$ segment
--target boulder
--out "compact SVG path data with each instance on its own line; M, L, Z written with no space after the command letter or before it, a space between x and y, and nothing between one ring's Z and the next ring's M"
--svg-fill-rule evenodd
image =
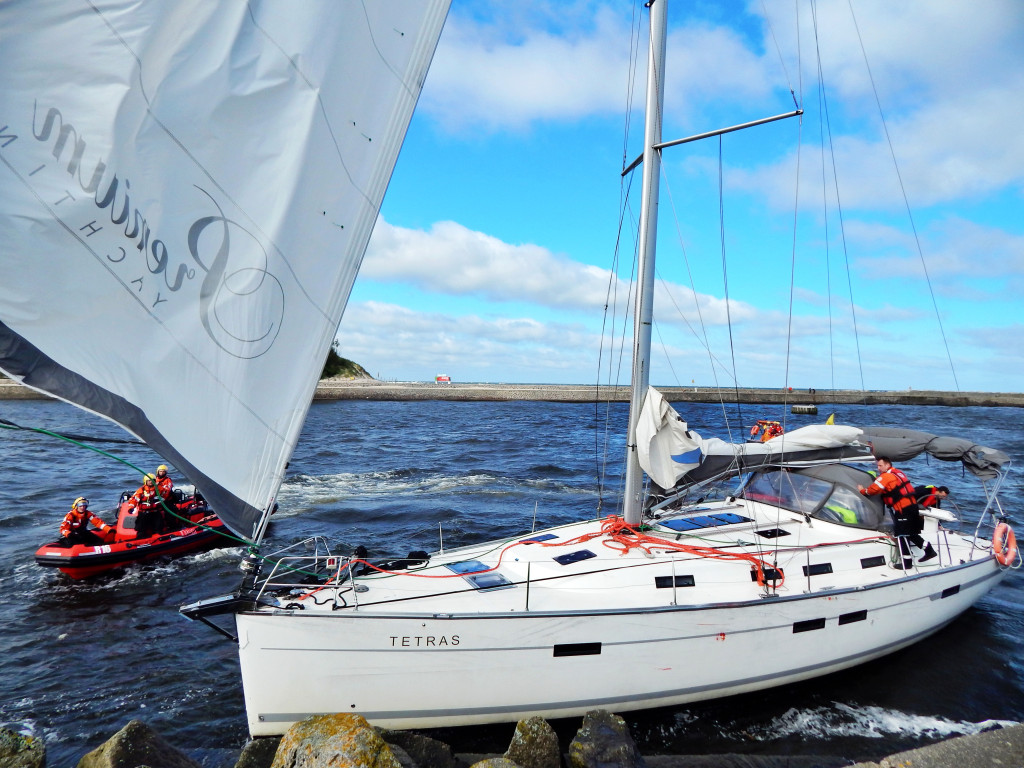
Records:
M469 768L522 768L515 763L504 756L488 758L475 763Z
M645 762L640 755L624 721L621 717L603 710L592 710L585 715L581 727L569 748L569 760L571 768L645 768Z
M561 768L561 755L557 735L552 727L542 717L532 717L518 722L510 746L503 756L524 768Z
M377 728L377 730L385 741L393 747L399 747L409 755L419 768L457 768L458 764L450 746L441 742L414 732L406 731L397 731Z
M234 768L270 768L280 741L280 737L265 737L252 739L245 744Z
M362 716L355 714L334 714L313 716L293 725L282 738L271 768L402 768L391 749L381 736Z
M45 745L42 740L26 734L21 734L5 728L0 728L0 768L44 768L46 761Z
M100 747L84 755L78 763L78 768L177 768L201 768L199 764L170 745L156 732L139 720L132 720Z

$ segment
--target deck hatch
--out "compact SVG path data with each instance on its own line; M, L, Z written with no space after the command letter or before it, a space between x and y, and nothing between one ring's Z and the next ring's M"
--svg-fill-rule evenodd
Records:
M450 570L458 574L463 575L480 572L488 570L488 566L477 560L470 560L447 564L446 567Z
M951 596L958 594L960 589L960 585L956 585L946 589L942 591L941 596L941 600Z
M691 587L695 586L695 578L691 575L676 575L674 579L676 587ZM660 589L673 587L673 576L655 576L655 584L656 588Z
M798 633L823 629L826 623L826 618L820 618L816 619L808 620L793 623L793 633Z
M829 574L833 573L833 569L830 563L817 563L819 564L814 564L802 566L802 569L805 576L811 576Z
M867 615L867 609L863 609L858 611L840 615L838 623L842 625L853 623L865 620Z
M602 642L590 642L588 643L556 644L553 648L553 657L565 657L591 655L601 655Z
M553 559L561 565L569 565L578 562L596 557L596 554L591 551L585 549L556 556Z
M471 574L464 576L465 580L472 584L477 589L483 591L492 590L514 586L512 582L503 575L496 572L489 572L485 573Z
M526 538L520 540L520 543L527 543L525 544L540 542L558 538L555 534L540 534Z
M779 528L774 528L772 529L764 529L755 531L757 534L763 537L771 539L790 535L789 532Z
M886 562L885 556L877 556L866 558L862 558L860 559L862 569L865 569L884 566Z

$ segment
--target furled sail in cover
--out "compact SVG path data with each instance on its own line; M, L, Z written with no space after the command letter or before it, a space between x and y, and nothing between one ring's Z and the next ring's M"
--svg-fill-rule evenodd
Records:
M26 384L118 422L151 446L201 489L230 528L250 539L277 492L354 280L447 11L447 0L257 2L194 0L54 0L0 3L4 56L0 82L0 369Z

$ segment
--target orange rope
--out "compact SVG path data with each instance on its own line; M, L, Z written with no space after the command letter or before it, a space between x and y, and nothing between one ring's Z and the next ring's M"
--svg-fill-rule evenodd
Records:
M554 546L561 547L586 543L596 538L603 538L602 545L625 554L634 548L651 555L653 549L668 550L710 559L746 561L756 570L758 586L764 586L768 580L765 575L765 570L773 570L779 575L770 581L778 582L773 586L781 587L785 578L781 569L777 569L755 555L738 552L730 552L713 547L692 545L667 540L642 533L637 526L627 523L618 516L610 515L603 521L599 530L567 540L555 542L541 542L523 539L512 542L501 550L497 563L493 567L464 574L457 573L443 574L427 574L412 572L407 570L393 571L382 568L362 559L350 559L347 569L362 564L379 573L390 575L407 575L420 578L445 579L492 572L500 568L504 556L512 547L531 544L547 547ZM335 581L333 577L323 585L303 596L308 597L331 585Z

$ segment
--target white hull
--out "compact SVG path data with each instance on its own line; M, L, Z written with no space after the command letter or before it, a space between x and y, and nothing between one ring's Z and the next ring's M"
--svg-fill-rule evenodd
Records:
M865 570L860 559L891 551L890 544L871 542L830 545L828 557L835 570L824 577L799 578L798 558L787 569L787 586L771 597L747 577L747 563L620 555L595 557L580 569L578 587L562 582L546 596L540 568L549 555L535 546L517 549L524 556L500 567L516 583L503 589L478 591L430 585L431 594L394 598L415 576L367 576L356 581L370 585L359 606L345 604L335 611L323 593L303 599L305 610L264 609L236 614L242 677L250 730L254 736L281 734L293 723L315 713L356 712L384 728L419 728L515 721L533 714L549 718L578 716L598 706L619 712L685 703L758 690L827 674L891 653L934 633L972 605L1001 579L1003 571L989 554L952 566L973 549L962 536L944 546L944 565L903 574L886 565ZM652 581L651 573L677 574L693 573L699 585L730 572L741 577L703 590L636 588ZM610 602L625 578L632 586L618 593L649 604L615 610L570 608L607 589L601 600ZM526 559L533 565L532 594L514 572ZM429 604L436 599L477 611L434 613ZM707 599L717 593L727 600L685 605L684 599ZM565 599L567 610L544 610L541 605ZM855 576L862 584L833 587ZM816 523L811 532L839 527ZM825 548L816 550L812 562L821 562ZM462 554L477 559L488 548ZM444 562L457 562L460 555L445 554ZM482 614L482 605L503 609ZM382 600L367 602L377 592Z

